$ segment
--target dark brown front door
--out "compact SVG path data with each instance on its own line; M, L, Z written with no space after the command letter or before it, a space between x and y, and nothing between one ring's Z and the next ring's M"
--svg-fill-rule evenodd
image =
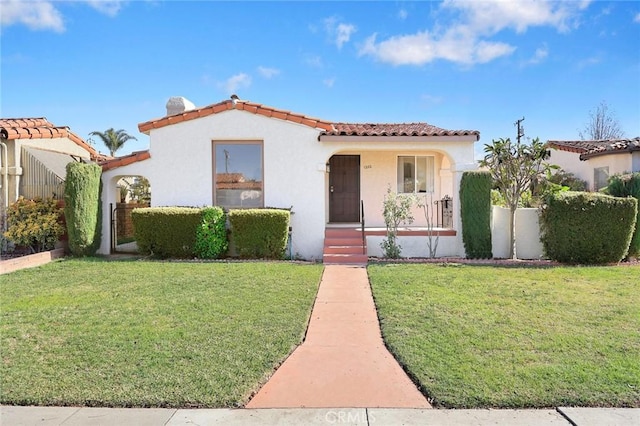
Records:
M359 222L360 202L360 157L357 155L335 155L330 158L329 185L329 222Z

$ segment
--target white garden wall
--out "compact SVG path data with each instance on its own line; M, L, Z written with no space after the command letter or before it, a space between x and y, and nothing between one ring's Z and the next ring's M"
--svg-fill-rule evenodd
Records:
M520 208L516 210L516 254L519 259L539 259L543 257L543 248L540 238L540 234L538 216L538 209L534 208ZM494 258L509 258L509 239L510 232L509 221L509 209L504 207L492 206L492 217L491 221L492 239L492 250Z

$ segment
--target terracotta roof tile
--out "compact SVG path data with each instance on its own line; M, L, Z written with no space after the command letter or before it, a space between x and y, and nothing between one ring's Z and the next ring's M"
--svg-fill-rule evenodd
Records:
M91 159L97 161L106 158L104 155L98 153L95 149L74 133L67 127L62 127L56 126L45 118L0 118L0 136L5 139L45 139L62 138L66 137L84 149L89 153Z
M476 130L447 130L425 123L335 123L333 130L323 132L322 135L343 136L441 136L459 136L474 135L479 139L480 132Z
M137 162L143 161L151 157L150 153L147 149L143 151L137 151L125 156L107 159L99 162L102 167L102 170L105 171L128 165Z
M284 110L277 109L263 105L246 101L237 100L235 104L232 100L225 100L225 101L170 116L163 117L145 122L138 125L139 130L144 133L148 132L153 129L160 128L168 125L190 120L196 118L218 113L234 109L243 110L255 114L271 117L302 124L328 131L333 129L332 123L329 122ZM197 116L193 113L197 111Z
M368 123L334 123L296 113L242 100L226 100L221 102L170 116L166 116L138 124L140 132L146 133L151 130L201 117L234 109L245 111L255 114L301 124L322 130L322 135L343 136L463 136L472 135L479 139L480 133L476 130L447 130L425 123L374 124Z
M586 160L592 157L614 153L620 153L636 151L640 151L640 136L632 139L595 140L561 141L547 141L548 146L563 151L578 153L580 154L580 160Z

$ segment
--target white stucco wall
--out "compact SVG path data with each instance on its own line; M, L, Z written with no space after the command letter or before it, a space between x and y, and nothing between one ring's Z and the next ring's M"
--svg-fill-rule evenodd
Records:
M401 248L401 256L404 258L429 258L428 236L399 236L397 240ZM432 243L436 249L435 258L448 257L464 257L464 253L459 252L458 236L440 236L437 241L437 248L436 245L436 236L432 238ZM383 236L367 236L367 255L375 257L384 257L383 251L381 247L381 244L385 237Z
M543 257L543 248L540 238L540 234L538 216L538 210L535 208L520 208L516 210L516 254L519 259L539 259ZM492 250L494 258L508 258L510 245L509 209L497 206L492 206L492 217L491 221L492 239Z
M475 136L434 138L420 142L401 140L390 143L357 139L318 141L320 130L292 122L270 118L244 111L232 110L151 130L150 135L150 159L124 167L105 172L103 182L110 181L114 186L120 176L141 175L150 179L152 191L151 206L200 206L213 204L213 141L259 141L263 142L264 206L293 208L292 223L292 254L311 260L321 259L324 242L324 233L328 218L328 187L329 177L324 166L333 154L355 154L361 156L361 195L365 203L368 226L384 226L382 215L382 202L388 182L395 188L397 155L436 155L436 189L438 199L446 193L457 200L461 171L475 169L473 146L475 141ZM457 237L449 237L452 241L446 242L441 238L442 252L460 253L462 247L458 206L454 206L454 225L459 231ZM103 237L102 253L109 252L107 211ZM104 203L116 202L116 191L106 197ZM438 170L443 163L446 169L441 175Z

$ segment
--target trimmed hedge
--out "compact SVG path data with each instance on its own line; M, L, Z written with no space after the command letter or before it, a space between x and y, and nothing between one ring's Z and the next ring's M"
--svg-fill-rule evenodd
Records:
M279 209L243 209L241 210L231 210L228 215L232 230L232 236L237 254L242 258L259 258L282 259L286 251L290 218L290 211Z
M565 263L580 264L599 264L619 262L625 257L633 234L638 208L637 199L613 197L604 194L566 191L549 196L540 216L541 239L545 253L550 259Z
M206 207L201 209L202 217L201 222L197 228L195 245L194 249L196 257L203 259L207 259L218 258L226 254L228 248L228 244L226 224L226 215L224 211L221 207Z
M132 219L134 227L134 233L138 247L140 253L152 255L161 258L193 258L197 231L202 221L202 209L198 208L178 207L154 207L152 208L137 208L132 211Z
M607 194L618 197L633 197L638 201L639 205L636 220L635 230L629 246L628 256L633 257L640 257L640 172L636 172L631 174L616 175L610 178L609 184L607 188Z
M77 162L70 162L66 168L66 174L64 198L65 202L65 217L67 226L69 249L74 256L91 256L95 254L100 245L101 236L102 212L100 198L102 186L101 181L102 168L96 164L88 164Z
M461 179L460 188L460 194L462 229L463 241L467 258L492 258L491 223L491 194L492 180L490 172L464 172Z

